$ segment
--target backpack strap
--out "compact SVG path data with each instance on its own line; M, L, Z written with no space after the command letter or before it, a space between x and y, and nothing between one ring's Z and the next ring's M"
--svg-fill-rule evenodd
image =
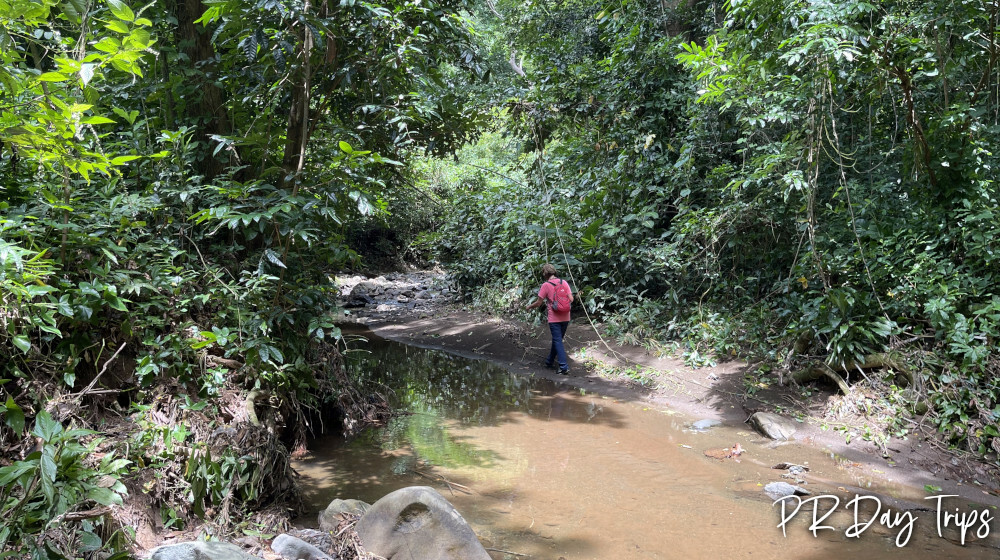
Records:
M555 291L553 291L552 298L546 298L548 304L550 305L554 302L556 301L555 296ZM552 280L548 280L545 282L551 285L552 285L557 289L561 284L555 284Z

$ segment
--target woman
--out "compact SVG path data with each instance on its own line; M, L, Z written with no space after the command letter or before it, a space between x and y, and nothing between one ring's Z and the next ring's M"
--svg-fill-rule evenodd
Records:
M554 266L547 263L542 268L543 283L540 287L536 301L526 306L526 310L533 310L544 304L548 307L548 322L552 338L551 350L545 363L546 368L554 368L554 360L558 359L559 374L568 375L569 371L567 358L563 343L563 339L570 321L570 308L574 297L569 283L557 277L557 272Z

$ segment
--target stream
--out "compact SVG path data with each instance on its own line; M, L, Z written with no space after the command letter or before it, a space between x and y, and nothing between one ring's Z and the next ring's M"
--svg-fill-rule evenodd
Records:
M961 545L961 532L949 526L938 536L938 510L928 491L853 472L849 463L821 449L794 442L777 446L743 426L718 426L705 431L690 429L695 418L640 402L626 402L546 380L513 374L495 364L383 340L364 330L368 342L346 356L347 367L393 389L391 400L405 414L348 442L336 435L312 440L308 457L295 463L309 511L320 511L334 498L356 498L372 503L393 490L412 485L433 486L457 507L495 559L532 557L537 559L744 558L820 559L837 558L999 558L997 510L976 506L958 498L942 500L942 511L963 515L969 528ZM763 493L765 483L785 480L772 466L783 461L808 466L803 486L815 495L833 495L840 499L840 507L819 524L834 528L810 533L814 504L821 518L833 503L833 498L806 503L781 531L781 508ZM893 515L878 518L857 538L844 535L857 520L845 504L859 494L880 496L880 512ZM730 448L738 442L745 451L740 457L719 460L705 455L705 451ZM864 499L858 523L869 520L876 500ZM970 524L973 511L980 519Z

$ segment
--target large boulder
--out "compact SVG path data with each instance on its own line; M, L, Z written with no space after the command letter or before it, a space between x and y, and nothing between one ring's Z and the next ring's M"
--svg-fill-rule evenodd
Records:
M155 549L151 552L150 560L260 560L259 558L248 553L239 547L233 544L215 541L195 541L162 546Z
M336 530L339 524L347 515L356 516L362 516L371 506L367 503L359 500L351 499L335 499L330 503L326 509L319 513L318 519L318 523L321 530L328 532Z
M792 439L797 429L796 422L776 414L761 412L756 412L748 418L748 423L758 432L762 435L771 439L782 441Z
M315 546L300 539L287 534L281 534L272 541L271 545L271 549L283 558L287 560L333 560L330 556Z
M454 507L442 496L431 487L418 486L400 489L381 498L362 516L355 528L366 550L389 560L491 560L489 555L473 531Z

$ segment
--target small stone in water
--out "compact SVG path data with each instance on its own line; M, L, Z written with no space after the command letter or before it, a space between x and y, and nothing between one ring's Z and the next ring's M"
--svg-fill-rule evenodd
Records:
M776 500L793 495L810 495L811 493L803 488L784 482L773 482L768 484L764 487L764 491L771 499Z
M696 421L692 424L692 428L696 430L705 430L721 424L721 421L713 419L704 419Z

